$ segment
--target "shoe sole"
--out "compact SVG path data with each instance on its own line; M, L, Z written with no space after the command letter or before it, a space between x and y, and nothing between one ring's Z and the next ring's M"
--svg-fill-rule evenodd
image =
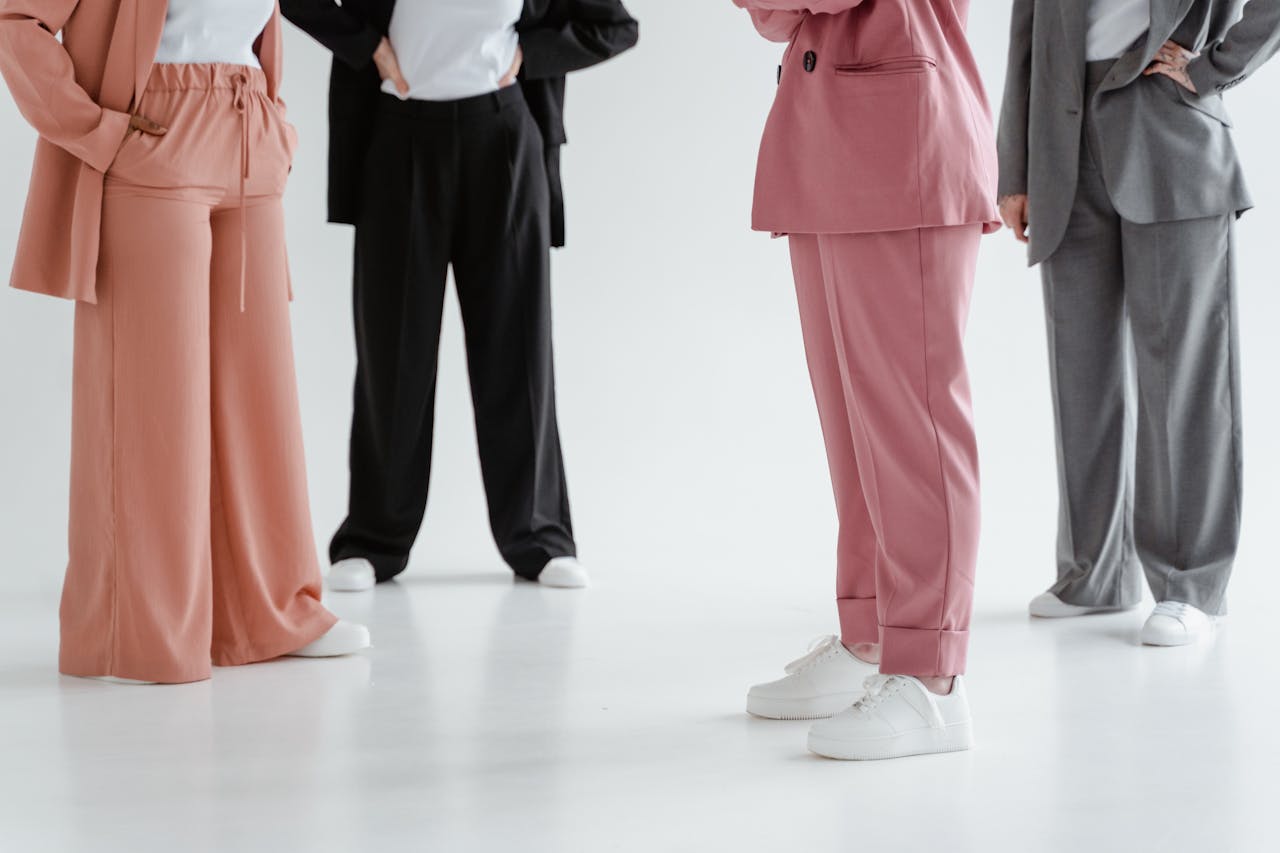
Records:
M942 754L970 750L973 745L971 723L957 723L937 730L925 730L873 740L863 740L849 741L810 733L808 740L808 749L815 754L830 759L855 761L891 759L930 754Z
M1197 644L1213 637L1222 626L1223 617L1211 617L1208 625L1203 631L1174 639L1162 640L1145 636L1145 633L1140 633L1139 637L1141 645L1160 648L1171 648Z
M1038 619L1065 619L1086 616L1112 614L1126 612L1138 609L1134 607L1082 607L1078 610L1069 612L1059 611L1051 612L1034 608L1028 608L1029 615Z
M781 699L772 699L748 696L746 710L749 715L764 719L787 721L794 721L827 719L848 708L865 694L859 692L840 694L812 699L791 700Z
M372 590L376 585L376 579L344 580L330 580L326 579L326 588L333 592L362 592Z
M349 647L338 650L326 651L322 653L315 652L311 653L303 653L297 651L286 654L285 657L290 657L302 659L324 659L349 656L372 648L372 642L367 642L357 647Z

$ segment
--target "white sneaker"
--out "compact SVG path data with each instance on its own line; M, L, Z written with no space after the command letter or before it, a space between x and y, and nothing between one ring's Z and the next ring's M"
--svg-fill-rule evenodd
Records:
M942 696L932 693L917 678L895 675L875 675L866 680L866 695L847 710L826 721L815 724L809 732L808 749L821 756L844 760L872 760L968 750L972 745L971 717L962 677L956 676L951 694Z
M369 560L362 558L351 558L336 562L330 568L326 578L326 584L329 590L337 592L358 592L373 589L376 584L376 575L373 565Z
M748 693L746 711L753 716L783 720L803 720L825 718L847 708L863 694L862 685L868 676L876 672L878 666L860 660L845 648L838 637L832 635L816 640L805 656L787 665L785 678L751 687Z
M121 685L155 685L159 683L148 681L124 678L112 676L89 676L88 679L112 684Z
M1030 616L1041 618L1065 618L1102 613L1120 612L1135 608L1129 607L1105 606L1085 606L1071 604L1063 601L1055 594L1051 592L1045 592L1032 599L1029 606Z
M1212 633L1217 619L1186 603L1171 601L1158 602L1141 630L1141 641L1144 645L1159 646L1178 646L1192 644L1205 638Z
M537 580L541 585L557 588L584 588L590 586L590 578L586 569L573 557L560 557L551 559L539 574Z
M318 658L342 656L351 654L370 647L371 641L369 630L363 625L339 619L322 637L285 656Z

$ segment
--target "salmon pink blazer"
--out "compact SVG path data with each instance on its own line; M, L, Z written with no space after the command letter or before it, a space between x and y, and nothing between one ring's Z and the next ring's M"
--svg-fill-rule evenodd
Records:
M104 177L129 131L130 113L145 88L158 49L167 11L167 0L0 0L0 69L22 114L39 133L29 191L12 276L14 288L94 303ZM271 98L278 100L282 52L279 5L256 46Z
M996 147L991 112L965 30L971 0L733 0L749 11L758 30L769 39L789 43L781 65L777 93L760 148L753 218L754 229L778 233L859 233L978 223L990 231L998 228Z

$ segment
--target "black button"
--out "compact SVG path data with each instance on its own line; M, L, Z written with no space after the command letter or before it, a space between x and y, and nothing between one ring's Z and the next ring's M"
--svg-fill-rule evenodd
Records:
M804 53L803 62L805 71L811 73L817 68L817 54L811 50Z

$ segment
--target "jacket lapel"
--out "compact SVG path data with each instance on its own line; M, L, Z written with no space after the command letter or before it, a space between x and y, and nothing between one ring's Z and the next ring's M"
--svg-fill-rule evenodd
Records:
M101 85L97 94L99 103L110 109L125 111L132 107L135 91L135 73L137 0L119 0Z
M1078 56L1083 58L1086 54L1087 19L1084 4L1076 2L1059 2L1059 0L1051 0L1058 8L1063 30L1063 43L1068 56ZM1079 75L1072 80L1078 95L1082 98L1085 86L1085 63L1079 62Z
M135 52L135 67L134 94L139 97L145 89L160 43L167 12L168 0L132 0L136 7Z
M1195 0L1152 0L1152 24L1145 53L1146 58L1153 57L1163 43L1171 37L1188 13Z
M1165 41L1169 39L1195 0L1151 0L1151 24L1143 50L1131 50L1119 59L1105 83L1099 88L1100 92L1118 89L1128 85L1138 78Z

